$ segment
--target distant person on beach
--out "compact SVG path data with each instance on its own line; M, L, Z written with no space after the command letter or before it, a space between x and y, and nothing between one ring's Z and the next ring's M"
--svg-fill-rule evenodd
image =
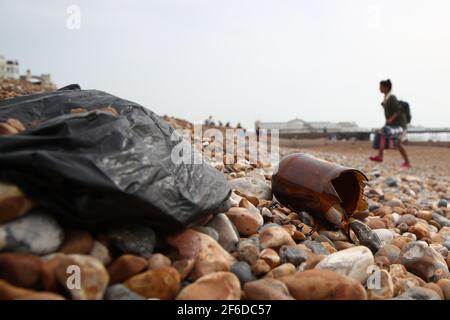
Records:
M385 126L379 131L380 137L379 152L377 156L370 157L370 160L377 162L382 162L383 160L384 150L386 146L386 137L392 138L396 138L398 142L398 149L404 160L404 162L401 167L406 169L411 167L410 161L402 143L402 141L406 138L407 120L406 115L401 105L397 99L392 93L392 82L388 79L380 82L380 92L384 94L384 100L382 103L386 120Z

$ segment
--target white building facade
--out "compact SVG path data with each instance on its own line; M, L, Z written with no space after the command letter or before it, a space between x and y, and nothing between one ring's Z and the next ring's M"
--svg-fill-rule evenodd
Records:
M13 79L18 80L20 77L20 73L19 64L17 60L13 61L12 60L8 60L6 63L6 78L9 79Z

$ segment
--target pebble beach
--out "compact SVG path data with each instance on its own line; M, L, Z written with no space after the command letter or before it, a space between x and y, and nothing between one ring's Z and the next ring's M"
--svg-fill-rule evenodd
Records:
M299 152L310 154L320 159L360 170L369 178L364 191L368 209L354 214L353 219L367 228L360 234L322 228L312 213L292 210L274 198L271 186L273 167L267 163L251 163L245 159L231 165L210 161L212 165L225 176L232 190L228 209L218 214L205 216L204 220L180 232L168 234L142 224L135 224L88 229L65 225L47 210L31 200L16 186L0 181L0 299L144 300L149 299L176 300L386 300L450 300L450 162L450 148L430 146L407 146L413 167L406 171L400 169L400 156L394 151L387 151L384 163L372 164L367 158L374 153L368 143L336 143L298 148L280 148L281 156ZM192 129L191 123L169 117L163 118L175 128ZM67 269L74 265L81 274L81 279L74 278ZM202 144L204 149L212 142L206 140ZM11 97L12 93L2 93L2 97Z

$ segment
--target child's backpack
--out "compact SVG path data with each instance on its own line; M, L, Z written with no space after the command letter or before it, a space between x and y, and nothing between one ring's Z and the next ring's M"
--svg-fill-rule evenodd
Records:
M412 116L411 115L409 103L408 103L404 101L399 101L400 104L404 113L405 113L406 119L408 124L411 123Z

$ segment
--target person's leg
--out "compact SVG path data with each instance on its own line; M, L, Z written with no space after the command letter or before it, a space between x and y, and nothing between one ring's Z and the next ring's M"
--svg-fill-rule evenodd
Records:
M372 156L368 158L372 161L378 162L382 162L383 160L383 155L385 147L385 135L383 129L379 131L379 147L378 151L379 151L377 156Z
M386 136L382 133L381 132L380 139L380 143L378 156L381 160L383 159L385 146L386 140Z
M410 164L408 156L404 147L400 138L398 141L398 149L404 160L403 166L410 166Z

